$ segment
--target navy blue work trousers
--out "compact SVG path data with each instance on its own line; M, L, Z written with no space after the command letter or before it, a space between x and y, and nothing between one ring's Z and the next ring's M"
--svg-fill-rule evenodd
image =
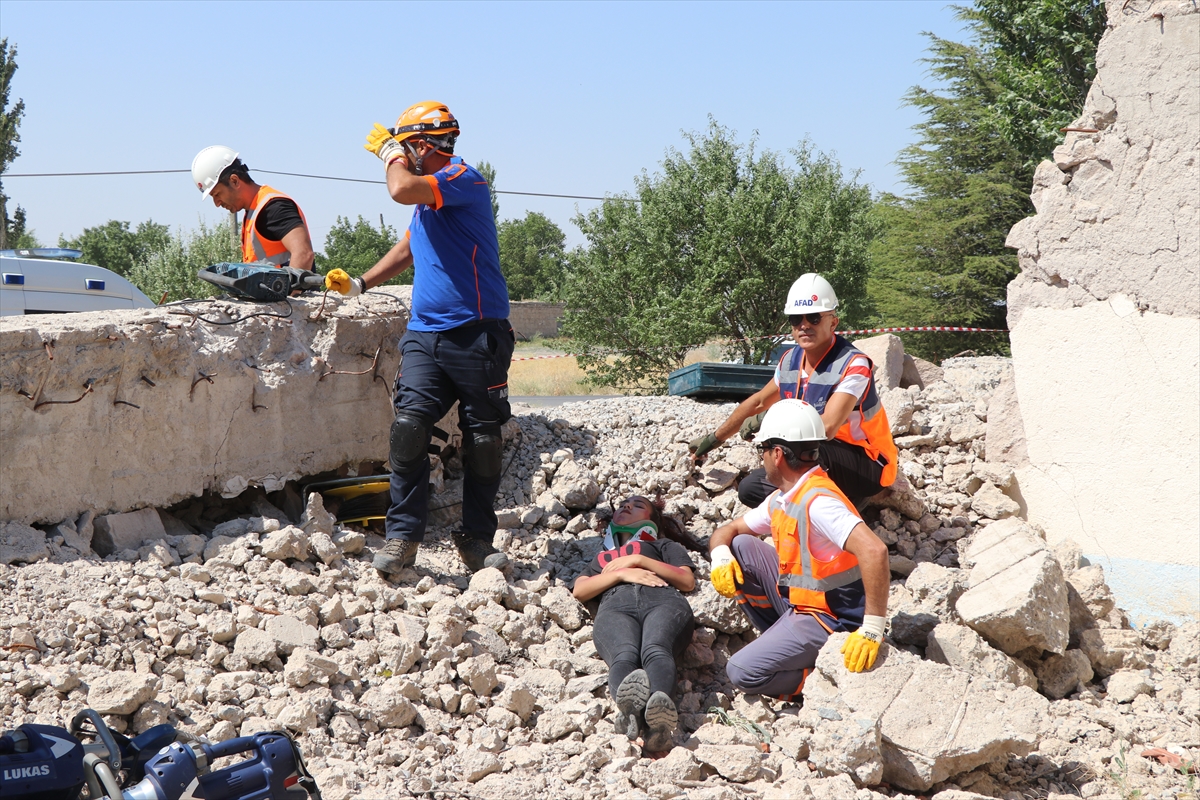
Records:
M475 433L500 433L500 427L511 417L507 381L516 336L507 320L486 320L446 331L407 331L400 342L401 368L395 385L394 409L424 418L431 428L459 401L459 424L465 442ZM406 474L392 474L390 481L390 506L385 522L386 538L422 542L427 529L430 465L427 457L422 468ZM469 467L463 470L463 531L490 543L496 531L497 520L493 504L501 478L482 484Z

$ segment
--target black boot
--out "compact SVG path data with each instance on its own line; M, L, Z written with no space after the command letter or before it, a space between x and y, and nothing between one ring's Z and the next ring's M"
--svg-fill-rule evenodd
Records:
M473 536L465 531L454 531L452 535L452 539L466 567L473 573L485 568L503 569L508 566L509 560L505 554L496 550L489 542Z

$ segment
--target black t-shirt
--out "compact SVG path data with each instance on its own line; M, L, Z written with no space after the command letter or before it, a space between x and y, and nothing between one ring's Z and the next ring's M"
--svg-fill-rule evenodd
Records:
M680 544L670 539L660 539L652 541L634 540L616 549L603 551L580 573L580 577L590 577L600 574L605 566L617 558L633 555L641 555L673 566L694 569L694 565L686 549ZM600 597L603 598L623 588L631 588L635 585L622 582L606 590ZM670 587L656 587L661 591L677 591ZM657 588L641 586L643 590Z
M276 198L268 202L255 219L255 228L259 235L272 241L281 241L283 237L297 227L305 225L297 206L290 198Z

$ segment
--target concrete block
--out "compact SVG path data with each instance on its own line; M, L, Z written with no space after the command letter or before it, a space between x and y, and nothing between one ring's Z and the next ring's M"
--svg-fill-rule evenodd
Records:
M1058 563L1036 532L1020 520L1010 519L991 524L960 543L960 563L970 567L967 591L957 600L955 607L962 620L1004 652L1011 655L1032 646L1062 654L1068 643L1070 616L1066 583Z
M30 563L49 557L49 550L44 532L16 521L0 523L0 564Z
M1145 667L1141 638L1137 631L1107 628L1084 630L1080 635L1080 648L1090 661L1096 674L1102 677L1106 677L1121 669L1140 669Z
M884 763L883 780L901 788L923 793L933 785L999 758L1024 757L1037 747L1040 725L1049 707L1048 701L1027 687L1014 687L928 661L884 643L874 667L865 673L852 673L845 669L840 649L847 634L834 634L819 653L815 671L823 679L813 681L814 700L809 703L810 685L805 686L806 709L829 703L824 686L836 686L836 702L845 706L854 719L879 719L881 751Z
M926 653L928 659L974 675L982 676L1004 683L1037 689L1038 681L1033 672L1023 664L989 645L973 629L960 625L945 623L936 626L928 635Z
M103 557L124 550L136 550L147 542L165 539L167 534L157 510L150 508L144 508L137 511L100 516L95 519L92 547L97 554Z
M0 319L0 383L6 395L0 406L0 436L5 452L0 462L0 519L53 524L88 510L121 511L144 506L166 507L209 490L229 495L254 485L270 492L283 488L287 480L333 470L345 464L386 459L392 408L382 382L394 375L398 360L396 345L405 331L410 287L386 287L354 300L336 296L317 296L293 298L290 320L257 317L228 327L188 323L167 308L60 315L7 316ZM206 307L206 317L241 316L258 307L248 303L219 301ZM75 399L86 382L93 390L77 404L35 407L35 401L15 394L21 389L44 400ZM47 361L46 341L71 357ZM324 424L333 418L355 421L352 426ZM47 462L46 452L70 454Z
M885 334L856 340L852 344L870 358L873 364L876 389L881 392L900 387L904 368L904 347L901 339L893 334Z
M1053 700L1060 699L1076 691L1093 679L1094 673L1087 655L1077 649L1069 649L1062 655L1050 654L1038 665L1036 670L1038 689L1044 695Z

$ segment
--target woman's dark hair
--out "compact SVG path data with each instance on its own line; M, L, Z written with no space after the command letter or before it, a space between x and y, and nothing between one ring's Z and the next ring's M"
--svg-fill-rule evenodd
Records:
M664 514L665 502L660 494L652 498L640 495L633 495L630 497L642 497L651 505L650 518L656 525L661 535L689 549L702 554L706 554L706 550L684 527L677 518ZM612 513L605 517L601 517L598 522L598 530L603 530L611 520Z

